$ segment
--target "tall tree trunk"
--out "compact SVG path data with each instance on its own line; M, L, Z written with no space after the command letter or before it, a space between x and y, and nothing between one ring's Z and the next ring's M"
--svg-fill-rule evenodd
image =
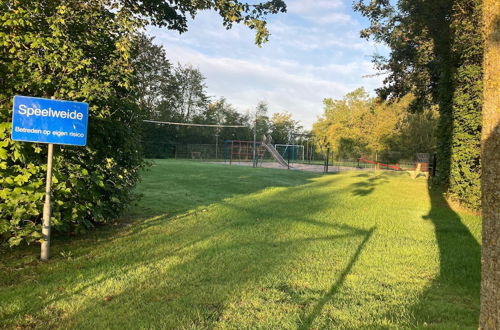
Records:
M482 180L483 229L482 266L481 301L480 329L500 329L500 73L500 0L483 0L483 24L485 53L484 58L484 94L483 117L482 146Z

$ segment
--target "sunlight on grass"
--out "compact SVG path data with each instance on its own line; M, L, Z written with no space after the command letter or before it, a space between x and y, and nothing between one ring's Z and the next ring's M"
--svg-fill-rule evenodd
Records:
M413 180L404 174L380 172L353 172L324 176L291 171L222 166L189 162L160 161L146 174L138 192L144 196L119 226L89 234L79 239L54 241L56 257L45 265L25 256L36 253L34 249L21 250L2 257L0 288L0 320L6 327L25 326L79 328L295 328L432 327L437 328L476 327L479 303L479 244L480 218L458 214L449 209L439 193L428 192L425 179ZM56 252L66 251L65 257Z

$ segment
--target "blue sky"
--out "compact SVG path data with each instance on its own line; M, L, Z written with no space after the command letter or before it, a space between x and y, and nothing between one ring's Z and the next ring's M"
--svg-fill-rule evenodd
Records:
M149 32L155 37L155 42L163 45L166 50L168 58L174 63L190 64L198 68L205 76L209 94L217 98L223 96L241 112L253 109L259 101L267 101L271 113L287 111L293 114L294 118L301 121L306 128L310 128L312 124L323 111L322 100L327 97L340 98L346 93L360 86L371 92L382 84L382 77L365 77L376 73L371 62L371 57L374 53L385 54L385 47L359 38L359 31L368 24L366 20L352 10L352 0L287 0L288 13L268 17L268 26L271 33L270 41L259 48L254 43L254 32L245 27L237 25L230 30L224 28L218 15L212 12L200 12L189 25L189 31L183 34L163 29L151 28Z

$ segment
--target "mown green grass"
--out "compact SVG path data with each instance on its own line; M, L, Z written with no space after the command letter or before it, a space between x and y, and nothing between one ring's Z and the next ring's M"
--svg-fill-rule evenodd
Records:
M53 240L53 259L45 264L37 261L37 247L7 251L1 256L0 281L0 324L5 327L74 328L90 329L157 328L201 329L210 328L234 329L273 328L423 328L446 329L477 328L479 302L480 260L480 217L452 212L439 192L429 192L424 178L413 180L405 173L359 171L327 175L290 171L178 161L156 161L138 188L143 197L116 226L95 231L80 238Z

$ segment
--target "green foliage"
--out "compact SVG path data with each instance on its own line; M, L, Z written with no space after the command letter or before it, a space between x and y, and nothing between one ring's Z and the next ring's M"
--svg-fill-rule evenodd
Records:
M269 117L269 107L267 103L263 101L259 101L255 109L255 114L253 115L252 132L254 129L256 133L256 137L259 141L265 135L271 134L271 125Z
M324 105L324 114L313 126L313 133L318 139L319 144L323 147L330 146L335 155L342 158L349 157L358 157L367 152L368 138L369 133L366 131L368 126L374 124L366 116L370 114L370 109L373 102L363 88L359 88L354 91L346 94L342 100L336 100L328 98L323 101Z
M56 147L54 159L54 200L52 220L54 230L77 232L101 223L111 222L130 201L132 189L139 178L138 173L143 164L140 140L144 112L153 110L156 96L172 86L164 81L156 81L158 77L168 78L169 64L164 68L159 68L157 63L166 64L161 50L138 32L148 23L183 32L187 30L187 17L194 17L198 10L213 9L220 14L226 27L230 28L233 23L242 23L256 30L256 44L261 45L269 36L263 16L286 11L282 0L273 0L252 5L236 0L213 1L209 0L196 1L182 0L171 2L160 0L131 1L125 0L104 0L88 1L74 0L34 1L22 0L16 1L0 0L0 244L7 242L11 246L40 239L40 222L44 191L46 153L43 145L10 141L12 102L14 94L89 102L90 106L89 138L87 147ZM181 81L182 73L189 72L188 83L194 79L199 87L201 75L194 69L182 69L173 76ZM189 94L189 109L199 107L199 95Z
M133 46L133 65L135 73L135 80L136 92L140 108L146 112L146 118L155 119L159 110L158 108L170 103L169 97L172 93L171 89L176 86L173 83L172 64L167 60L165 51L162 46L156 45L153 42L154 38L151 38L141 33L135 38Z
M480 177L481 173L480 148L480 142L482 123L482 94L483 90L482 77L483 44L479 26L481 26L481 0L461 0L454 3L454 15L451 26L453 31L452 52L456 60L454 75L453 114L451 156L449 183L449 194L451 198L472 209L479 209L481 205Z
M193 118L206 110L209 104L210 100L206 90L205 78L199 70L190 65L184 66L180 64L175 67L172 66L163 47L159 45L155 45L152 39L140 33L134 43L134 67L139 105L146 113L147 118L153 120L183 122L191 122Z
M172 67L167 58L164 48L153 43L153 39L140 34L134 46L138 55L137 59L134 64L138 88L138 96L141 107L146 113L147 119L153 120L186 123L232 125L249 125L249 117L239 113L223 98L214 101L209 97L206 89L205 78L199 70L190 65ZM250 129L192 127L169 125L158 125L150 123L143 123L143 145L146 158L169 158L174 156L176 152L176 144L212 144L217 133L220 144L229 139L240 139L247 140L251 137Z
M407 155L414 155L421 152L435 152L437 140L437 127L439 119L439 113L435 106L416 113L411 113L407 111L402 115L402 121L397 126L398 133L397 137L394 141L390 141L391 148L397 150L402 148Z
M429 153L435 151L436 141L436 129L438 117L436 110L430 109L417 113L411 113L409 109L414 97L409 95L396 102L383 102L376 98L370 98L364 89L360 88L349 93L341 100L324 99L324 114L313 126L313 132L322 148L329 145L337 159L352 159L362 156L374 159L378 155L381 160L380 155L398 154L397 159L390 159L391 163L400 159L413 160L416 153Z
M400 0L394 5L384 0L365 1L359 0L354 7L371 20L371 26L361 32L362 37L371 38L385 43L392 49L388 58L378 56L374 59L379 69L388 73L384 87L379 90L379 96L397 98L411 92L416 96L411 109L418 110L434 104L439 106L440 117L437 154L438 158L438 170L435 183L447 186L450 197L472 209L480 209L480 188L479 181L480 173L479 144L481 132L481 100L482 60L483 48L481 40L481 0L436 0L422 1Z
M249 116L245 114L242 114L235 109L231 104L230 105L224 97L211 102L204 112L194 117L194 122L197 123L216 124L225 125L245 125L245 128L226 128L212 129L208 130L203 128L196 130L195 133L203 139L202 143L206 143L212 140L216 132L220 141L235 139L246 140L250 139L251 134L251 130L249 122Z
M138 171L142 165L137 120L130 120L140 115L131 92L132 70L130 63L130 47L134 31L139 23L124 12L119 11L114 14L105 6L98 3L88 3L57 1L49 3L20 1L12 5L10 1L2 1L0 7L7 8L0 17L0 66L1 70L0 107L0 241L15 245L38 240L45 185L46 157L46 145L10 141L12 96L17 94L86 101L90 103L89 139L87 147L56 146L54 155L53 202L52 224L55 231L81 231L94 225L111 221L130 200L132 188L138 180Z
M126 215L123 223L91 233L80 239L59 239L53 247L53 261L41 264L35 260L38 251L33 248L14 251L2 256L0 267L0 328L138 329L155 328L172 329L476 329L479 315L480 291L480 257L481 217L452 211L443 199L441 191L430 191L424 178L411 179L406 173L384 173L352 171L329 176L309 172L219 165L186 161L158 160L145 174L137 190L145 196Z
M274 113L270 119L271 127L271 133L274 143L281 144L289 144L296 140L292 134L302 133L302 127L299 122L293 119L291 114L287 112L282 113Z
M263 18L267 15L286 12L286 3L282 0L270 0L262 2L244 2L237 0L175 0L171 1L157 0L146 0L138 1L118 0L117 2L134 15L143 19L152 24L181 32L187 31L187 23L189 17L194 18L197 12L201 10L213 10L220 14L223 21L223 25L228 29L235 23L240 23L255 31L255 43L260 46L268 40L270 34L269 33L266 22Z

